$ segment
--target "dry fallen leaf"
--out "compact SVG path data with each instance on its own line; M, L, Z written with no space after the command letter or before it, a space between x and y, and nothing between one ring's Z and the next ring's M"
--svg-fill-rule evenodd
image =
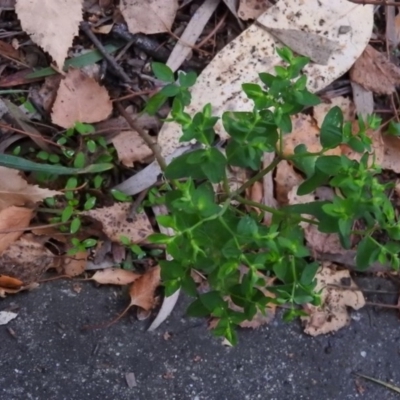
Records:
M24 228L28 227L33 214L33 212L31 209L19 207L12 206L7 208L0 211L0 254L4 251L13 243L22 236L23 230L5 233L1 233L1 231ZM0 268L1 271L1 265Z
M7 311L0 311L0 325L5 325L12 320L16 318L18 314L13 312Z
M22 178L18 170L16 170L0 166L0 211L10 206L22 206L31 203L37 203L49 197L53 197L57 195L62 195L62 192L41 188L37 185L30 185Z
M70 69L65 78L61 81L53 107L51 116L52 122L64 128L70 128L74 126L76 122L93 123L101 121L107 118L112 113L112 104L108 93L106 89L98 84L95 80L89 77L81 71L76 69Z
M18 279L14 278L4 275L0 275L0 287L5 288L16 289L20 288L23 284L23 282Z
M400 173L400 140L398 137L390 135L382 135L383 145L383 151L384 155L380 161L379 165L384 169L392 170L397 173Z
M381 53L373 48L372 46L368 45L365 49L363 53L354 64L350 71L350 79L366 89L378 94L392 94L396 89L396 85L400 85L400 68L388 60L385 54Z
M20 239L13 243L0 255L0 273L18 279L23 282L24 285L28 285L33 282L36 282L43 273L49 269L58 267L60 259L48 250L44 245L43 240L40 240L32 234L26 234L18 238Z
M69 256L64 257L63 272L64 274L73 277L71 276L76 276L81 275L85 270L85 266L86 268L88 254L87 251L81 251L76 254Z
M118 268L108 268L103 270L98 271L88 280L92 280L100 284L106 284L119 285L123 286L132 283L142 276L131 271Z
M136 131L123 131L111 140L117 152L119 161L124 165L128 167L132 167L135 162L142 162L148 157L152 155L152 151Z
M153 231L153 230L147 216L144 212L135 213L133 216L129 216L131 204L127 203L115 203L113 206L101 208L83 212L82 214L93 218L102 223L103 227L103 232L113 241L120 242L121 236L127 236L132 243L139 243L146 239Z
M350 318L347 307L351 307L356 310L362 308L365 304L365 300L363 295L351 278L348 270L337 271L333 269L334 265L330 264L326 264L319 269L316 275L317 284L315 290L317 291L322 290L321 295L322 304L319 306L307 305L307 309L309 316L301 318L305 326L304 332L312 336L334 332L344 327L349 324Z
M288 161L282 160L278 165L275 171L275 184L276 196L277 200L280 205L287 205L289 200L288 197L289 192L294 188L292 187L298 187L302 183L304 179L295 171L292 165L287 162Z
M175 18L176 13L178 9L178 0L123 0L120 5L120 10L127 24L129 31L133 34L137 33L152 34L166 32L170 31Z
M59 68L63 67L68 50L72 46L73 38L78 34L79 28L79 24L82 19L82 0L55 1L49 0L17 0L15 9L24 31L28 33L33 41L49 53Z
M156 266L148 271L133 283L130 289L130 293L131 301L130 306L137 306L141 308L146 311L150 310L154 304L154 295L155 291L160 284L161 277L160 276L160 267Z
M268 0L240 0L238 12L238 16L243 20L256 19L273 4Z

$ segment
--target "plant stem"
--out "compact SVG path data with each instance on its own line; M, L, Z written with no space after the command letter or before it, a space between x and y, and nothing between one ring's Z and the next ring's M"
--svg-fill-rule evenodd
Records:
M248 205L270 213L276 215L286 216L288 214L284 212L274 208L249 200L246 199L240 196L235 196L235 199L241 203L245 205ZM306 218L293 214L294 217L300 221L305 222L316 225L318 225L318 222L314 220L307 218Z
M256 182L258 181L265 175L271 171L274 170L281 160L281 158L277 157L270 165L260 171L250 179L246 182L238 189L233 193L232 194L233 197L235 197L251 186Z

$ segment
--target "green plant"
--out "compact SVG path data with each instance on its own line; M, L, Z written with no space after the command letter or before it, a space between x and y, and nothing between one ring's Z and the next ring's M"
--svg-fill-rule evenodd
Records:
M88 249L93 247L97 245L97 240L92 238L89 238L82 241L76 238L72 238L71 241L72 247L68 250L67 255L71 256L76 254L80 252L84 252Z
M195 316L211 315L220 319L214 334L225 336L232 343L236 342L235 326L247 319L252 319L258 309L263 312L267 303L276 303L285 307L284 320L290 320L304 313L300 306L305 303L320 304L320 296L315 290L315 275L319 265L312 258L299 223L303 221L316 225L321 232L338 234L343 247L348 249L357 243L357 267L364 270L375 261L390 263L397 270L399 266L400 230L396 213L386 193L392 184L381 183L379 176L380 170L371 155L371 140L366 133L367 128L377 128L381 120L374 116L358 120L358 132L354 135L351 124L345 122L340 108L334 106L326 116L320 131L321 152L310 153L304 144L297 146L293 155L285 155L283 148L283 136L292 131L291 116L321 101L306 89L307 77L300 73L309 60L305 57L295 57L287 47L276 50L287 65L275 67L275 75L264 73L259 74L262 84L244 83L242 89L254 105L252 112L223 112L222 123L230 138L224 153L214 147L216 137L214 126L219 119L212 115L212 105L208 104L192 118L184 109L191 102L188 87L196 81L191 74L188 82L182 82L184 74L179 75L178 83L174 83L174 77L167 67L153 64L156 77L165 81L169 84L149 101L145 111L153 113L169 97L173 98L171 119L182 126L182 141L196 140L203 147L175 158L163 172L171 187L161 198L153 196L153 200L164 200L170 215L157 216L157 220L162 226L174 229L174 235L155 234L150 237L151 242L166 245L166 250L174 259L160 261L166 294L170 295L181 287L195 299L188 309L189 314ZM321 185L330 185L336 192L332 201L317 201L275 209L246 199L242 196L246 189L276 167L283 160L287 160L303 173L305 180L298 189L299 196L311 193ZM237 190L230 191L226 170L228 166L247 168L255 171L254 176ZM362 155L360 162L343 156L330 155L326 152L344 143ZM199 293L191 274L195 269L207 277L209 288L208 293ZM243 212L246 204L272 214L272 223L266 227L258 214ZM258 287L266 285L260 274L277 277L277 284L267 288L276 298L267 298ZM263 152L275 152L276 156L270 165L260 170ZM213 184L222 184L225 193L216 193ZM229 300L240 307L242 311L230 309Z

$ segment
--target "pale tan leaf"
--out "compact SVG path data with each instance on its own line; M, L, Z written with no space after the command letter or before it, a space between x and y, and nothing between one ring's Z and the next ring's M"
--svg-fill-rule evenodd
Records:
M119 242L122 235L129 238L132 243L139 243L146 239L153 231L153 230L147 216L144 212L135 213L131 218L129 215L132 204L126 203L115 203L113 206L101 208L83 212L82 214L93 218L102 223L104 232L112 241Z
M152 151L136 131L131 130L122 132L113 138L112 142L118 154L118 158L122 164L128 167L132 167L135 162L142 162L148 157L152 155Z
M0 325L5 325L12 320L16 318L18 314L13 312L7 311L0 311Z
M362 308L365 304L365 300L363 295L351 278L349 271L345 270L338 271L333 268L336 266L327 263L320 268L316 275L317 284L315 290L318 291L322 290L321 295L322 306L315 306L308 304L306 307L309 316L301 318L305 326L304 332L312 336L334 332L344 327L350 323L350 317L347 308L350 307L356 310Z
M283 151L285 155L290 155L294 154L294 148L301 144L304 144L309 152L318 152L322 150L322 147L320 141L320 132L315 120L311 116L303 114L297 114L291 118L293 129L291 133L284 136L284 141L283 139L284 146ZM331 149L324 154L328 155L341 155L341 150L338 146L336 149Z
M17 0L16 5L16 11L21 23L23 30L27 32L33 41L49 53L59 68L63 67L69 49L72 45L73 39L78 33L79 29L79 24L82 19L82 0L55 1L51 0Z
M7 208L0 211L0 254L19 238L23 235L23 231L18 231L5 233L1 233L1 231L24 228L28 227L33 214L33 210L26 208L12 206Z
M189 22L179 40L176 44L169 57L166 64L170 67L172 71L176 71L182 64L190 54L192 51L192 46L194 46L201 33L202 33L205 26L213 14L219 3L219 0L205 0L196 11Z
M18 238L20 239L13 243L0 255L0 273L18 279L27 285L38 280L41 275L50 268L57 268L59 264L59 258L52 253L44 246L43 241L31 234L26 234Z
M353 99L356 109L356 113L360 115L364 118L368 115L372 114L374 110L374 103L373 94L371 91L367 90L360 85L352 81L351 82L352 89L353 95Z
M64 259L63 270L64 274L73 277L71 276L76 276L81 275L85 270L85 266L86 268L88 254L87 251L82 251L70 256L66 256Z
M0 275L0 287L5 288L16 289L20 288L23 284L23 282L18 279L14 278L4 275Z
M98 271L89 279L101 284L106 284L119 285L123 286L132 283L142 276L131 271L118 268L108 268L103 270Z
M154 295L155 291L160 284L160 268L161 267L157 266L148 271L133 283L130 289L131 302L130 306L137 306L145 310L149 310L153 307L154 303Z
M41 188L36 185L30 185L21 177L18 170L16 170L0 166L0 211L10 206L19 206L26 205L30 203L36 203L42 201L46 198L58 195L62 195L62 192Z
M366 89L378 94L391 94L396 90L396 86L400 84L400 68L398 67L387 59L386 55L374 49L372 46L368 45L361 56L356 61L350 71L350 76L351 80L357 83Z
M102 121L108 117L112 111L112 104L108 93L106 89L98 84L95 80L89 77L80 70L70 69L65 78L61 81L54 104L51 117L54 123L64 128L70 128L74 126L76 122L91 123Z
M178 8L178 0L123 0L120 5L120 10L127 24L129 31L134 34L139 33L152 34L166 32L170 31Z
M93 218L102 223L103 227L103 232L114 242L121 242L121 236L125 236L133 243L139 243L146 239L149 235L153 233L153 229L145 212L137 212L133 217L129 216L131 209L131 204L127 203L116 203L110 207L98 208L89 211L85 211L81 214Z
M238 16L243 20L256 19L273 4L268 0L240 0L238 12Z

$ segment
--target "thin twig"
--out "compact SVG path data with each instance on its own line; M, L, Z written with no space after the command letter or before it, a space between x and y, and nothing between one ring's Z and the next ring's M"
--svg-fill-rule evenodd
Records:
M158 144L154 143L153 138L133 120L120 103L115 104L120 113L125 119L130 127L137 132L149 147L152 151L160 167L164 172L167 166L166 162L164 158L161 154Z
M99 51L107 61L117 75L126 83L132 83L131 79L116 61L113 56L108 53L100 41L92 31L89 23L85 21L81 21L80 27L82 30L93 43Z
M144 190L140 193L132 204L130 210L128 214L128 217L132 218L137 212L138 209L140 205L147 195L149 190L149 188Z

